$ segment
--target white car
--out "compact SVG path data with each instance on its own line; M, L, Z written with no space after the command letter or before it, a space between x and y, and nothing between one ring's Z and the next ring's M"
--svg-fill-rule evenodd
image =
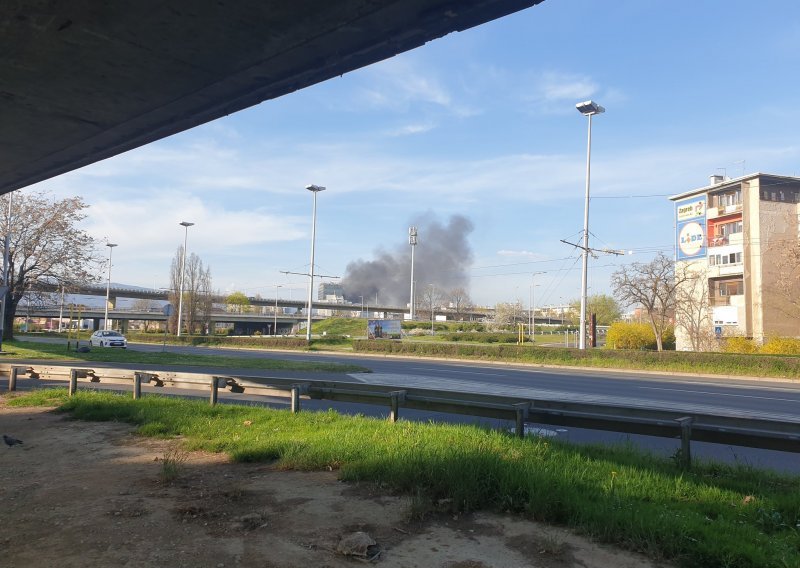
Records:
M109 330L98 330L91 335L90 340L90 345L93 347L97 346L102 347L120 347L124 349L127 347L127 342L125 337L118 332Z

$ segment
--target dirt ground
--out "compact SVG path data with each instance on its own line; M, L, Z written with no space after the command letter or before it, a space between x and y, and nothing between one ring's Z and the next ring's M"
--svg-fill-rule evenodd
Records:
M661 566L639 556L592 543L565 530L503 516L487 514L440 518L423 522L409 522L410 500L365 487L338 482L335 473L278 471L268 465L236 464L217 454L181 452L176 441L151 440L135 436L128 425L74 421L48 409L11 409L0 399L0 432L24 441L22 445L0 447L0 564L6 568L51 567L337 567L371 564L384 567L423 568L608 568L639 568ZM342 538L359 531L366 533L377 543L364 551L367 557L348 555L337 549ZM165 465L165 458L186 459L171 480Z

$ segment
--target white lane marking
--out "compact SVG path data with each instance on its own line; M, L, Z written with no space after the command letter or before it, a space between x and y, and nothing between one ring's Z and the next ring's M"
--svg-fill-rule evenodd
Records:
M368 377L369 373L350 373L346 375L353 379L357 382L364 383L368 383Z
M700 391L688 389L678 389L658 387L638 387L639 389L646 390L671 391L697 394L742 398L744 398L790 402L800 402L796 399L789 399L772 397L756 396L752 395L732 394L719 392L705 391Z
M465 374L477 375L484 376L506 376L506 373L490 373L471 371L459 371L450 369L430 368L426 368L412 367L411 370L424 371L430 371L450 373Z

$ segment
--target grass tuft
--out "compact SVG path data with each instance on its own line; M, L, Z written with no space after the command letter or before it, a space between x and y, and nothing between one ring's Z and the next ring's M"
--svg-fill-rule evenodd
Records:
M179 448L173 448L166 451L164 455L161 459L161 468L159 476L161 481L166 484L170 483L179 477L183 470L189 454L184 450Z

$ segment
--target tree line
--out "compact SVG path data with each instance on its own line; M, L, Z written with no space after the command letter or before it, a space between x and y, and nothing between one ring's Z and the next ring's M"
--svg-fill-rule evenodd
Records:
M22 297L34 305L54 304L54 293L46 291L55 288L67 294L76 292L83 285L101 282L108 260L98 249L98 242L79 226L87 217L88 206L80 196L56 199L44 191L16 191L0 196L0 232L8 241L7 275L0 293L4 298L3 339L13 339L13 326ZM183 290L184 328L191 333L208 332L213 301L211 271L195 253L187 255ZM183 250L181 245L171 262L169 302L175 307L168 324L173 334L177 329L177 307L179 303L180 278Z

